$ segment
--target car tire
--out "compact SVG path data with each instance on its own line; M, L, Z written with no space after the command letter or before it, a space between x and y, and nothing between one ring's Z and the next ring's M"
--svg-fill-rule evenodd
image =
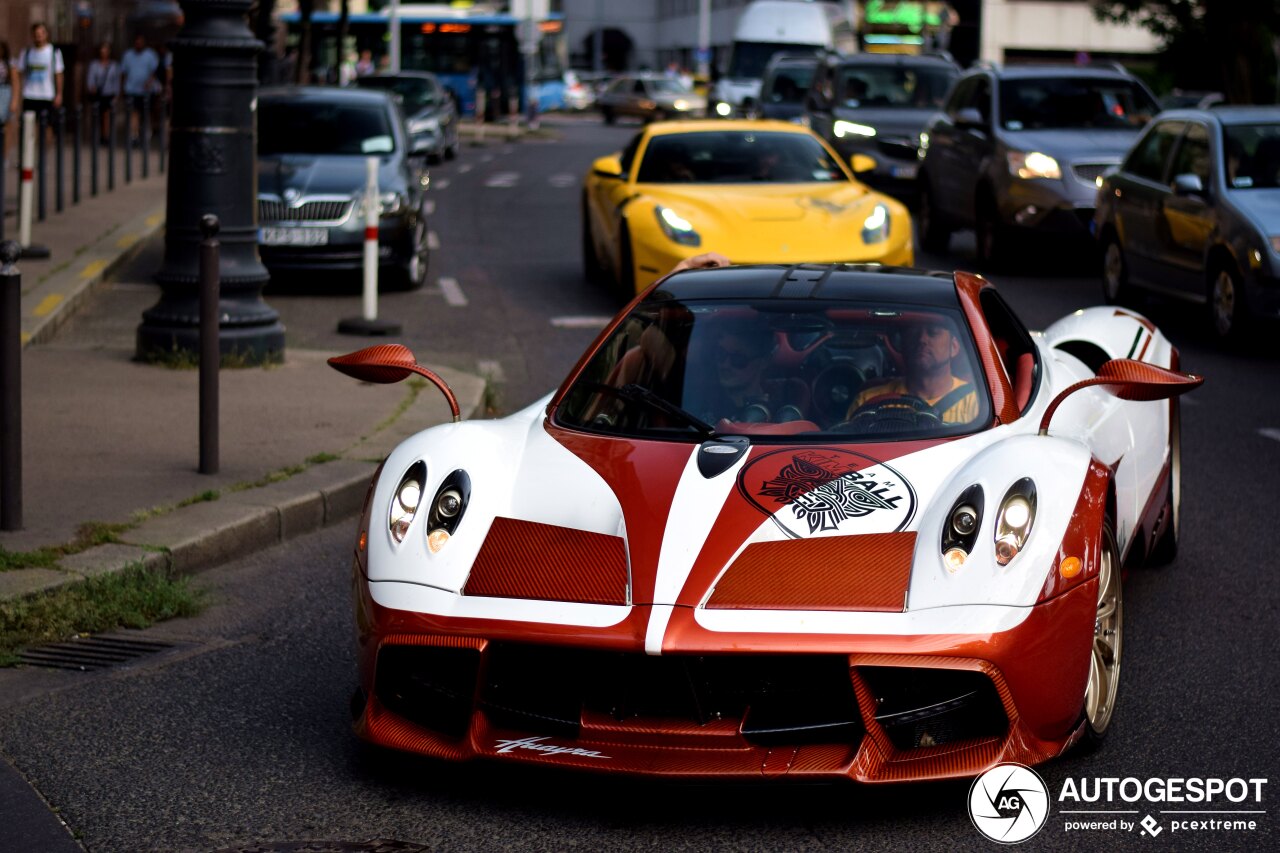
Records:
M1230 262L1223 262L1212 269L1208 283L1208 318L1210 331L1218 342L1231 345L1238 344L1243 337L1248 320L1241 277Z
M629 229L624 220L619 235L619 271L615 283L618 297L628 303L636 296L636 288L634 266L634 259Z
M603 120L606 125L613 125L617 119L612 108L604 107L602 111Z
M951 230L947 226L936 206L928 180L922 177L919 192L919 204L917 218L921 247L930 253L945 254L949 249Z
M1109 234L1104 241L1102 255L1102 288L1105 302L1112 305L1125 304L1130 300L1132 294L1128 276L1127 264L1118 237L1114 234Z
M602 285L607 277L606 272L598 257L595 246L587 200L584 192L581 202L581 224L582 254L584 275L588 283L594 286Z
M1158 540L1153 543L1146 561L1148 565L1161 566L1171 563L1177 556L1180 530L1181 464L1181 438L1179 401L1175 398L1171 403L1169 444L1170 454L1170 473L1166 487L1164 512L1167 516L1166 527Z
M1104 521L1100 554L1097 615L1095 620L1089 674L1082 708L1081 735L1076 750L1084 755L1097 750L1103 743L1112 721L1117 698L1123 647L1122 569L1110 517Z
M1007 229L999 219L996 203L989 195L982 195L979 199L976 209L974 228L978 262L985 268L996 269L1008 260L1008 241Z
M428 228L426 218L420 215L414 231L412 254L409 260L395 270L391 289L399 291L411 291L419 289L426 284L430 253L427 235Z

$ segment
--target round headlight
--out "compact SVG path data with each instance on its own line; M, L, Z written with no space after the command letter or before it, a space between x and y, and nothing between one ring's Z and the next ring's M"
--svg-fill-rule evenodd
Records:
M421 488L415 480L403 483L398 493L397 498L401 506L411 514L416 511L421 497Z
M972 533L977 525L977 514L975 509L971 506L966 504L956 508L951 517L951 525L954 531L961 536L966 536Z
M457 515L461 508L462 504L462 498L459 492L451 489L442 493L437 503L437 513L443 518L451 518Z

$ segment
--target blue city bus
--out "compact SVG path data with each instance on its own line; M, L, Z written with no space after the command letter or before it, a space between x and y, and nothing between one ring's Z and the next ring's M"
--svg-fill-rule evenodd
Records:
M401 32L401 69L431 71L454 93L463 114L475 114L478 90L487 91L486 110L489 119L504 114L514 105L523 111L524 66L517 35L522 19L508 14L483 13L440 5L400 5L399 17ZM563 107L563 74L566 49L563 41L564 15L555 14L536 23L541 34L536 74L539 109L544 110ZM322 81L336 82L338 62L337 37L339 14L332 12L317 12L312 15L312 65ZM371 51L376 64L389 53L389 15L384 11L349 15L348 50ZM280 16L287 28L287 44L292 49L300 44L301 15L295 11Z

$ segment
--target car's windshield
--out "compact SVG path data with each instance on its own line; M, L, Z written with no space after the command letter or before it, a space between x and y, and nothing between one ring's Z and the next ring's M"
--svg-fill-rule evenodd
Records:
M710 131L656 135L649 141L636 179L643 183L798 183L845 181L848 177L818 140L805 132L736 131Z
M1130 80L1111 78L1045 77L1022 79L1007 79L1000 82L1000 115L1004 128L1011 131L1049 129L1138 129L1159 111L1157 104L1139 84Z
M784 103L788 104L801 102L811 83L814 72L813 66L777 68L763 96L763 100L768 103Z
M679 80L663 78L652 78L647 81L649 93L656 94L675 95L690 94L691 90L687 87L681 84Z
M292 154L330 155L361 155L389 153L396 149L388 111L383 106L368 104L329 103L309 100L264 100L258 115L258 154L263 155Z
M990 420L987 386L979 379L973 343L958 309L844 301L674 300L660 290L636 308L599 349L570 387L555 416L560 425L618 436L697 441L713 434L743 434L774 440L823 442L841 436L854 440L895 440L971 432Z
M783 52L799 54L809 52L817 53L820 47L813 45L737 41L733 44L730 64L727 76L731 78L746 79L758 79L762 77L764 69L775 53Z
M1271 189L1280 188L1280 124L1254 124L1250 125L1228 125L1224 129L1227 183L1232 189Z
M851 65L842 66L837 81L836 97L839 104L853 108L896 108L939 109L957 73L941 68L919 68L891 65Z
M424 108L436 105L439 101L435 90L429 81L421 78L380 76L365 76L356 80L358 87L390 90L401 97L405 111L411 113Z

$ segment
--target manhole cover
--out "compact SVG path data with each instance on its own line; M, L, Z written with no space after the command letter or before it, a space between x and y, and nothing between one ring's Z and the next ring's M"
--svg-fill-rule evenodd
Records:
M360 842L297 841L293 842L260 842L243 846L220 848L211 853L426 853L430 850L426 845L382 839Z
M117 635L96 635L24 649L18 653L19 660L26 665L42 667L84 671L100 669L117 665L144 656L172 648L173 644Z

